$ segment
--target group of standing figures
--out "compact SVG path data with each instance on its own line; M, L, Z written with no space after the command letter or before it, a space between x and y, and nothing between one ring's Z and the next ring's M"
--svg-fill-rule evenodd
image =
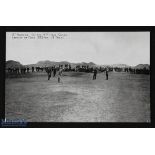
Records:
M61 79L63 69L61 67L57 68L53 67L46 67L45 70L46 71L48 76L48 79L49 81L52 75L53 72L53 77L55 77L57 72L58 82L59 84Z
M48 76L48 80L50 80L51 76L55 77L57 73L58 81L59 82L61 81L62 71L66 72L67 71L76 72L80 72L93 73L93 80L97 80L96 79L98 72L104 72L106 76L106 80L108 80L108 73L111 72L127 72L133 74L150 74L150 69L145 68L141 69L138 69L129 67L124 68L112 67L95 67L83 66L77 65L77 66L72 68L71 65L62 65L56 66L54 65L50 67L44 66L41 67L37 66L31 66L14 67L10 67L6 69L9 76L10 75L18 75L23 74L23 75L27 73L34 72L40 72L46 71Z
M54 67L46 67L45 70L46 71L48 76L48 80L50 80L50 79L53 74L53 77L56 77L57 74L58 82L58 83L62 82L61 78L63 70L61 67L56 68ZM97 74L98 71L96 70L98 69L94 69L93 72L93 80L96 80ZM105 72L106 76L106 80L108 80L108 71L106 68Z
M36 71L37 72L46 70L45 69L45 67L31 67L33 68L27 67L16 67L12 68L10 67L8 68L7 69L8 73L12 73L21 74L29 73L31 69L33 73L34 72Z
M93 80L96 80L97 73L97 69L94 69L93 74ZM106 68L105 72L106 76L106 80L108 80L108 70Z

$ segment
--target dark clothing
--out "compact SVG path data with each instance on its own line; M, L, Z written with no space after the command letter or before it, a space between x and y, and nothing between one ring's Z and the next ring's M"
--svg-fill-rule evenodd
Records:
M108 71L106 71L106 80L108 80Z
M53 71L49 68L47 68L48 80L50 80L51 76L51 72Z
M53 71L53 77L55 77L56 73L56 68L54 68Z
M51 73L48 73L48 79L49 81L51 77Z
M97 71L95 68L93 76L93 80L95 80L96 79Z
M34 67L32 67L32 72L34 72Z

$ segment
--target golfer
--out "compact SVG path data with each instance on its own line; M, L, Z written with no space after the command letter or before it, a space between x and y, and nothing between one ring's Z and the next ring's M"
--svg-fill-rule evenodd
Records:
M59 68L58 73L58 83L60 83L61 78L62 74L62 70L63 69Z

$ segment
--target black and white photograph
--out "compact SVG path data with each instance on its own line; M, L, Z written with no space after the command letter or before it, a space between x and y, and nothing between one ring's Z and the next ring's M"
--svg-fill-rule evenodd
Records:
M100 122L104 123L109 122L122 123L130 122L151 123L150 93L150 31L131 32L124 31L120 32L109 31L99 32L63 32L6 32L6 51L5 74L5 118L13 120L16 119L23 119L28 122Z
M155 22L154 18L155 12L153 0L145 1L102 0L94 1L81 0L75 1L52 0L38 1L29 0L23 1L18 0L12 1L6 0L2 0L0 12L0 112L0 138L1 154L8 155L21 155L35 154L40 155L44 154L63 155L130 155L134 154L139 155L154 155L155 123L155 87L155 72L154 68L155 40Z

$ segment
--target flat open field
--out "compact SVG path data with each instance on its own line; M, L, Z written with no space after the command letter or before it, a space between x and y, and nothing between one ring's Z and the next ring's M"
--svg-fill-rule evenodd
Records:
M97 74L97 80L92 80L92 73L87 73L65 72L63 74L61 83L57 83L57 78L51 78L48 82L47 78L47 73L30 73L26 77L22 78L6 78L5 103L5 113L7 119L15 119L17 118L24 119L30 122L150 122L150 75L139 75L124 73L119 73L113 72L109 73L109 80L105 80L105 74L101 73Z

